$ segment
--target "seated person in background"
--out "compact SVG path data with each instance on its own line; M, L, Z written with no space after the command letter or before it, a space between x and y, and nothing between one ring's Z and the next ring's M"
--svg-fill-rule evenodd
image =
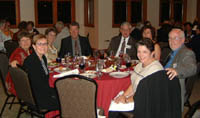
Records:
M198 25L196 29L196 34L193 38L190 44L190 46L194 52L196 56L197 62L200 62L200 47L199 49L200 43L200 25Z
M59 108L58 105L57 94L56 96L55 90L54 88L50 88L49 83L49 73L47 65L47 60L45 56L46 52L47 54L48 46L47 40L45 36L45 35L40 34L33 36L33 40L32 45L34 49L33 53L25 59L23 66L27 73L30 80L33 92L33 94L34 94L39 108L43 109L52 110L56 110Z
M151 39L154 44L154 50L156 51L152 52L155 54L153 55L155 59L159 61L160 59L161 53L161 49L158 43L157 44L155 37L156 39L155 34L155 28L151 26L144 26L142 29L142 36L143 38L147 38Z
M35 27L34 29L34 25L33 21L28 21L27 24L27 28L28 32L32 34L32 35L36 35L40 33L39 32Z
M11 67L13 67L22 66L25 59L29 54L30 56L31 50L30 50L32 35L27 32L20 32L18 35L18 40L19 38L18 44L19 42L19 48L15 49L15 50L11 55L9 60ZM13 82L12 83L12 79L9 73L8 73L6 77L6 86L9 92L10 92L15 95L16 95L16 93Z
M157 31L157 41L160 42L164 42L168 43L168 34L171 30L173 26L171 25L170 21L166 20L165 20L162 25Z
M65 27L63 22L62 21L58 21L55 25L55 27L57 31L58 35L57 33L56 40L54 41L54 45L57 50L60 51L61 45L61 43L62 39L66 38L70 35L69 32L68 27Z
M108 54L111 53L112 50L116 58L117 57L120 55L128 54L131 58L131 59L135 59L137 58L136 55L136 50L135 43L136 45L136 40L131 37L130 35L132 26L131 25L129 22L126 22L122 23L120 27L120 31L121 35L116 36L112 38L107 51Z
M137 87L140 81L144 78L151 74L164 69L163 68L163 67L158 60L155 60L155 58L153 58L154 45L152 41L148 38L145 38L137 42L136 46L137 48L137 56L140 62L141 63L138 63L134 69L134 71L131 75L131 83L132 83L124 93L115 99L116 104L117 103L122 102L120 103L125 103L133 101L133 97L137 89ZM117 118L118 113L114 112L110 112L109 114L109 118Z
M186 31L184 31L186 39L188 40L186 41L191 41L191 40L196 34L194 33L196 32L191 29L193 28L192 23L188 22L187 22L184 24L184 30Z
M144 25L142 22L138 22L132 31L130 35L136 40L137 40L137 41L142 39L142 35L141 30Z
M58 56L57 52L58 54L58 52L56 48L54 47L53 42L55 41L56 35L56 29L52 27L51 28L47 28L45 32L46 37L48 41L48 50L46 54L45 53L47 60L47 62L50 62L55 61Z
M0 51L1 51L5 52L6 50L4 46L4 42L8 40L11 40L11 37L6 35L4 32L5 30L6 24L6 20L0 20Z
M6 21L6 25L5 26L4 33L7 37L11 37L11 40L13 38L13 34L14 34L10 29L10 25L11 25L9 21L7 19Z
M175 28L171 30L169 34L169 45L172 50L172 52L168 56L164 64L166 66L164 67L167 71L167 73L170 79L172 79L177 76L179 80L181 88L182 109L183 112L184 104L184 98L186 90L185 85L185 80L186 78L194 75L195 74L196 74L197 67L195 55L193 51L187 48L184 44L185 40L185 36L183 31L181 29Z
M21 21L18 25L18 31L14 33L12 41L13 40L18 41L19 40L18 37L19 32L23 31L27 31L27 22L25 21Z
M59 53L59 57L63 58L66 54L70 53L71 56L79 55L80 56L87 56L92 55L92 51L89 40L88 39L88 38L80 36L79 33L79 28L80 28L78 23L76 22L72 22L70 25L70 36L66 38L63 39L61 43L61 48Z

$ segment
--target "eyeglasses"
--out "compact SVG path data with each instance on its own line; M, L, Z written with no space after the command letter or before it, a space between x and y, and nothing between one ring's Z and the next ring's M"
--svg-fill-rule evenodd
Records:
M47 46L49 44L47 43L36 43L36 45L41 46Z
M169 37L169 40L179 40L181 38L177 37L173 37L175 38Z

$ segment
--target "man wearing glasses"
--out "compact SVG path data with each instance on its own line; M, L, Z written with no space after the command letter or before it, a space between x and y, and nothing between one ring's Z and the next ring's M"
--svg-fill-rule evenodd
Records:
M120 29L120 35L118 36L116 36L112 38L107 51L108 53L108 54L112 52L113 52L115 57L122 56L125 54L127 54L132 58L130 59L134 59L138 58L136 56L136 50L135 43L136 45L136 40L133 39L130 35L132 27L130 23L129 22L125 22L121 24Z
M173 79L174 77L178 77L179 79L181 90L182 107L182 111L183 111L184 103L184 96L186 91L185 88L185 78L189 77L195 74L196 74L196 72L197 68L195 55L192 50L188 49L184 44L185 40L185 36L183 31L180 29L174 28L176 29L172 29L169 34L169 45L172 50L172 51L169 56L169 57L166 62L165 68L170 79Z

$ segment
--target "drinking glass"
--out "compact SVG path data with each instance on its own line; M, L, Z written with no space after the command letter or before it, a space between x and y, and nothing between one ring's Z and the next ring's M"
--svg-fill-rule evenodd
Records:
M98 50L94 50L93 52L93 56L95 59L96 60L98 56Z
M123 58L124 52L122 51L119 52L119 57L122 58Z
M126 64L126 68L128 69L128 72L130 72L130 68L132 63L131 64L131 60L130 56L126 54L124 57L124 60Z
M109 56L112 60L114 57L114 53L112 49L109 54Z
M104 59L104 50L100 50L99 54L100 54L99 58L102 59Z
M117 58L116 63L115 61L116 68L117 66L116 70L119 71L120 71L121 63L121 58Z
M102 75L101 71L102 72L104 65L104 60L101 60L101 59L97 61L96 68L98 78L99 80L101 75Z
M65 63L68 63L70 60L70 53L68 52L65 56Z
M84 72L84 69L86 64L85 63L85 59L82 57L80 58L79 67L82 72Z

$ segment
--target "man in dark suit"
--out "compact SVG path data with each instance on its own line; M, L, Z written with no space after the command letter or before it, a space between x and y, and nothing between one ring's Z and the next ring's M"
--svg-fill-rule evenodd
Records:
M171 30L169 34L169 45L172 50L170 57L165 66L168 75L170 79L172 79L177 76L179 79L180 84L181 88L182 107L182 111L183 110L184 100L184 96L186 91L185 86L185 80L186 78L191 76L195 74L196 74L196 72L197 68L195 55L193 51L187 48L184 44L185 40L185 36L183 31L180 29L175 28Z
M135 59L137 58L136 54L136 50L135 43L136 45L136 40L133 39L130 35L132 26L131 25L129 22L126 22L122 23L120 27L120 31L121 35L117 36L116 36L112 38L107 51L108 53L109 54L112 50L115 56L116 57L117 57L121 54L127 54L132 58L130 59Z
M81 56L88 56L92 54L92 51L88 38L84 37L79 35L79 24L76 22L74 22L70 24L70 36L66 38L62 39L60 52L59 53L59 57L63 58L65 55L70 53L71 56L76 56L74 55Z

